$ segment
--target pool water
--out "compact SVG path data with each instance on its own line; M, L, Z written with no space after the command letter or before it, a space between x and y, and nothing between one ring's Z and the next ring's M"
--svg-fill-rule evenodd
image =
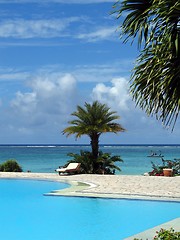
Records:
M0 182L0 204L1 208L0 221L0 239L7 240L54 240L58 239L67 240L120 240L132 235L176 218L180 216L180 203L174 202L144 201L130 200L120 200L106 199L90 198L64 197L44 196L43 193L47 193L51 191L67 187L67 185L62 183L30 180L16 180L2 179Z

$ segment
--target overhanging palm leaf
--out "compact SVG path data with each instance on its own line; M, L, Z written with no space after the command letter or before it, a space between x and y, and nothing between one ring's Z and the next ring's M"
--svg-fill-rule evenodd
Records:
M138 33L139 45L140 46L144 37L146 41L147 40L150 26L149 22L149 18L148 18L151 13L152 0L140 0L136 1L132 0L126 0L122 1L118 0L113 6L115 10L113 13L117 14L117 20L121 17L123 13L127 11L130 12L126 18L121 26L122 34L121 33L122 36L127 35L127 37L124 42L127 42L128 38L131 37L135 38Z
M123 36L127 36L126 41L132 38L134 40L137 35L138 37L138 46L142 47L140 55L138 59L131 78L132 83L131 86L131 91L137 104L149 114L154 115L159 119L167 126L172 125L172 129L173 129L179 114L180 108L180 29L180 1L172 0L125 0L119 1L114 5L115 10L114 12L119 20L122 14L128 12L121 26Z

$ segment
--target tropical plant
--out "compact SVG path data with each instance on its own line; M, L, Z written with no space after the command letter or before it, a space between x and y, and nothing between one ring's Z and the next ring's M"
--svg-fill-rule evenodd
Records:
M92 156L92 153L88 151L82 151L81 149L80 154L70 153L66 154L69 156L74 159L68 161L67 165L72 162L76 162L81 163L80 172L80 173L87 174L93 173L93 170L94 160Z
M119 157L121 156L111 156L111 154L109 153L104 153L101 151L100 150L99 155L97 161L97 162L99 166L99 173L108 174L115 174L115 172L116 170L121 171L121 169L117 166L114 164L117 162L123 162L123 160Z
M162 164L160 165L155 164L152 162L151 162L153 170L150 173L149 171L149 175L154 176L163 176L163 169L168 168L169 170L169 168L173 170L173 175L180 175L180 159L168 160L164 160L162 157L161 161L162 159Z
M180 232L176 232L173 228L170 228L169 230L161 228L160 231L155 232L157 233L157 236L154 237L154 239L161 240L174 240L178 239L176 240L180 239Z
M165 126L172 126L173 129L179 114L180 108L180 1L172 0L162 0L158 1L154 0L118 0L114 5L114 13L117 19L123 19L124 15L125 18L121 25L122 36L126 36L124 42L126 42L130 39L132 39L132 43L138 36L138 45L140 52L136 65L133 70L131 78L131 85L130 89L133 95L135 102L150 115L154 115L163 122Z
M156 231L156 235L157 234L153 239L160 240L176 240L180 239L180 232L176 232L173 228L170 228L169 230L161 228L160 231ZM134 240L141 240L143 239L134 238ZM146 240L148 240L147 238Z
M163 170L165 167L164 161L162 165L158 165L153 163L154 162L151 162L153 170L150 172L149 173L150 176L163 176Z
M76 135L76 138L80 138L82 135L86 135L90 138L91 152L87 152L81 151L80 155L71 153L70 156L73 157L76 162L81 162L82 173L100 173L98 172L105 173L114 173L111 171L119 168L113 166L113 162L120 160L120 158L111 157L106 154L99 152L99 138L102 133L113 132L113 133L122 132L126 130L118 123L113 122L120 118L115 111L110 111L110 108L106 104L102 104L95 100L92 104L85 103L84 108L78 105L77 107L77 111L72 113L71 115L76 117L76 119L69 122L71 125L63 130L63 134L65 134L68 136L74 134Z
M92 150L92 155L93 159L97 159L98 158L99 150L99 138L103 132L104 133L111 132L115 133L119 132L123 132L126 130L118 123L112 122L120 118L116 113L115 111L110 111L110 109L106 104L102 104L98 101L94 101L92 104L86 103L84 104L85 108L82 107L78 105L77 107L77 111L72 113L71 115L76 117L76 119L68 122L72 125L68 127L63 130L63 134L65 134L68 136L74 134L76 135L76 138L80 138L82 135L86 135L90 138L90 142Z
M1 164L0 165L0 171L3 172L22 172L22 168L21 167L17 162L16 160L10 159L5 162Z
M123 160L119 157L121 156L111 156L111 154L109 153L104 153L101 151L99 152L98 157L97 159L94 159L92 153L88 151L82 151L81 149L80 154L69 153L68 156L72 157L73 159L68 161L68 163L73 162L77 162L81 163L81 168L80 172L86 174L96 173L103 174L115 174L115 172L116 170L121 171L121 170L117 165L116 167L115 162L123 162Z

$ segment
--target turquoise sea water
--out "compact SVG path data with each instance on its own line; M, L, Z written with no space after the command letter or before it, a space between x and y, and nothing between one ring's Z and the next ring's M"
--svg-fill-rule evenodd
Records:
M0 223L0 228L1 232L0 239L5 240L54 240L58 239L69 240L122 240L127 237L179 217L180 211L180 204L175 202L144 201L103 199L93 198L63 197L57 197L43 196L43 194L53 190L57 190L66 186L60 183L29 180L20 180L0 179L0 204L1 208Z
M90 146L78 145L0 145L0 164L8 159L16 159L23 169L23 171L40 172L53 172L59 165L62 166L70 159L66 154L71 152L78 153L82 150L90 151ZM116 164L121 168L122 172L116 172L116 174L130 174L134 175L138 174L142 174L151 170L151 160L155 163L161 163L161 158L151 158L147 157L151 152L151 151L163 154L165 160L180 159L180 145L176 145L118 145L101 145L100 148L103 152L107 152L113 155L120 155L124 162Z

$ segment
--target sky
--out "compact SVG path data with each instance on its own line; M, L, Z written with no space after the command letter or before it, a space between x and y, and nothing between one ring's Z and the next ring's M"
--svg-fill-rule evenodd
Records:
M164 128L161 122L157 121L155 117L149 117L140 109L136 107L129 92L130 78L135 61L138 55L137 45L129 43L125 45L119 36L120 32L119 25L121 20L116 20L115 16L111 14L115 1L111 0L0 0L0 127L1 131L0 144L89 144L87 135L77 140L73 136L66 138L61 131L68 126L68 121L72 119L71 113L75 111L77 105L83 106L85 102L91 103L96 100L106 104L122 118L118 121L127 131L123 133L101 135L100 144L180 144L180 123L179 119L174 130Z

